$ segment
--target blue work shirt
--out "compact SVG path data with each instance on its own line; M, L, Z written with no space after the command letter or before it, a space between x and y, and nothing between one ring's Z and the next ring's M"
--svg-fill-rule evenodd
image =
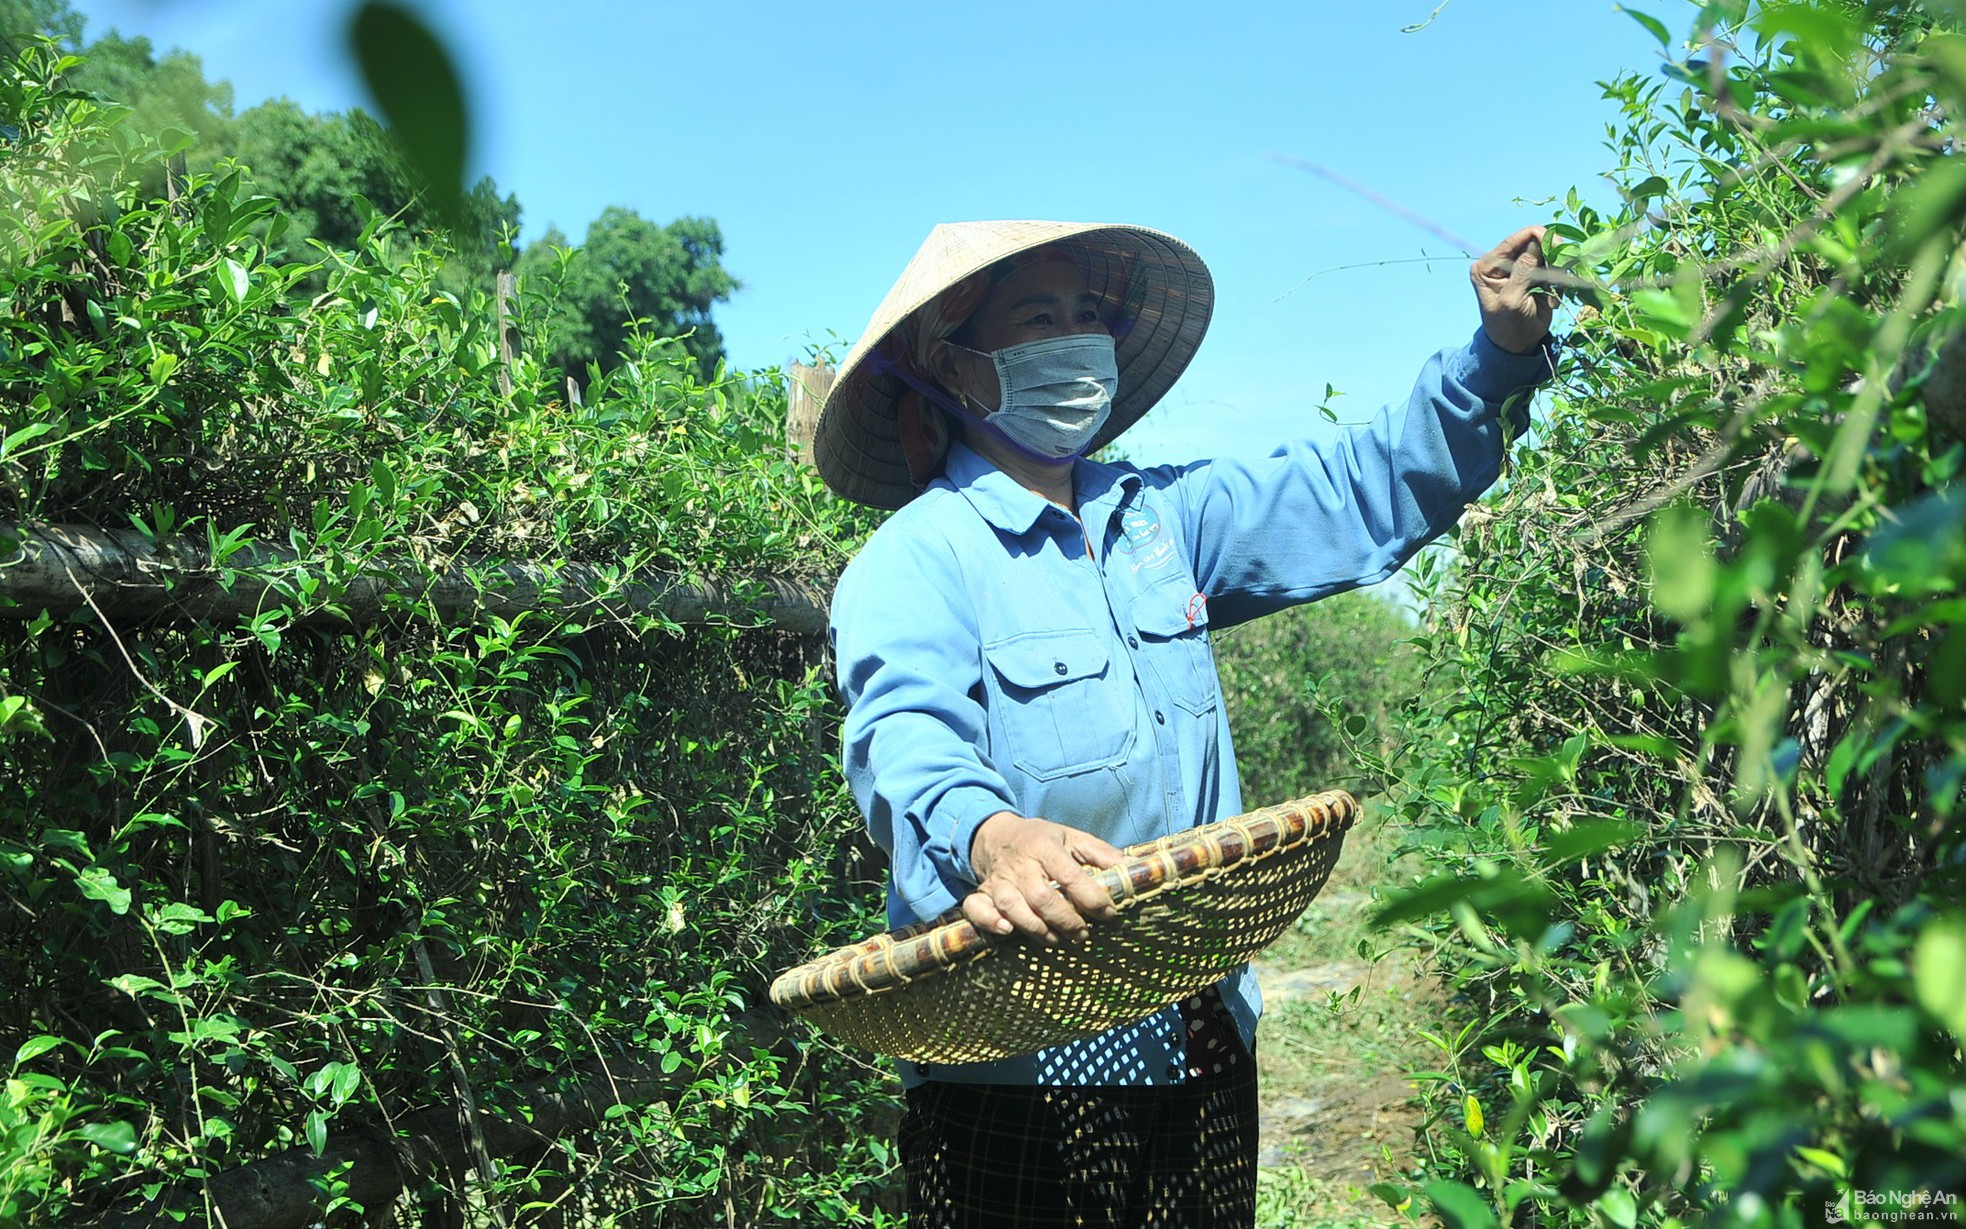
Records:
M845 775L872 832L892 858L887 916L896 927L939 916L976 887L970 844L982 821L1002 810L1081 828L1121 848L1242 813L1243 805L1209 631L1386 578L1455 519L1501 472L1504 401L1551 374L1547 354L1511 355L1478 334L1472 344L1433 356L1407 401L1340 435L1286 445L1266 458L1147 468L1078 460L1073 475L1078 517L1031 491L958 442L939 478L875 532L837 582L830 628L846 713L842 752ZM1185 1079L1184 1029L1172 1006L1143 1022L1065 1046L995 1062L900 1068L909 1086L928 1078L1004 1084L1161 1084ZM1246 1043L1252 1045L1261 998L1247 965L1219 987Z

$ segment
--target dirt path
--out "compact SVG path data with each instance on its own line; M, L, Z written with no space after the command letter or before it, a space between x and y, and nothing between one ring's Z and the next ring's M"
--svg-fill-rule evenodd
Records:
M1411 1155L1414 1129L1422 1116L1405 1073L1408 1063L1389 1052L1401 1048L1395 1022L1406 1015L1417 991L1412 979L1393 957L1374 965L1352 956L1304 963L1286 948L1254 962L1268 1017L1262 1041L1289 1052L1272 1062L1266 1051L1263 1073L1260 1163L1266 1166L1295 1166L1322 1180L1353 1189L1395 1175ZM1338 892L1320 899L1316 907L1335 916L1369 907L1366 894ZM1358 1000L1336 1016L1325 1006L1331 998L1359 987Z

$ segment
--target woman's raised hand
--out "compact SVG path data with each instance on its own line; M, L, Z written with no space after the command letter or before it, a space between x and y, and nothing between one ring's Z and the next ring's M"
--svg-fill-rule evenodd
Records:
M1470 275L1479 303L1483 328L1490 341L1503 350L1524 355L1534 351L1551 329L1555 298L1544 259L1542 242L1546 228L1540 225L1521 228L1471 265Z

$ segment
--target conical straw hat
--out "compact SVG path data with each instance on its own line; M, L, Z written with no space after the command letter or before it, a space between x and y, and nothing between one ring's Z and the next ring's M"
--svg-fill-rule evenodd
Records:
M937 225L891 289L841 366L814 432L814 460L828 487L844 497L876 507L898 508L915 496L895 415L902 382L869 360L877 348L914 313L951 286L1009 256L1049 244L1061 244L1080 252L1089 287L1126 325L1117 341L1118 389L1111 417L1089 448L1100 448L1124 432L1163 396L1191 360L1207 328L1214 301L1212 278L1198 255L1180 240L1154 230L1122 225L1028 221L992 221Z

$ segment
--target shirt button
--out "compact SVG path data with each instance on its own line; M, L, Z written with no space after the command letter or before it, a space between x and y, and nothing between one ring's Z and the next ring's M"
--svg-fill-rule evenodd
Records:
M1064 675L1069 671L1066 663L1060 661L1055 663L1055 672L1059 675Z
M1154 715L1157 723L1164 725L1165 723L1165 719L1164 712L1157 710Z
M1170 1062L1166 1070L1166 1075L1169 1080L1174 1081L1180 1081L1182 1074L1182 1069L1179 1063Z
M1129 648L1138 650L1139 642L1136 636L1128 635L1127 642Z

